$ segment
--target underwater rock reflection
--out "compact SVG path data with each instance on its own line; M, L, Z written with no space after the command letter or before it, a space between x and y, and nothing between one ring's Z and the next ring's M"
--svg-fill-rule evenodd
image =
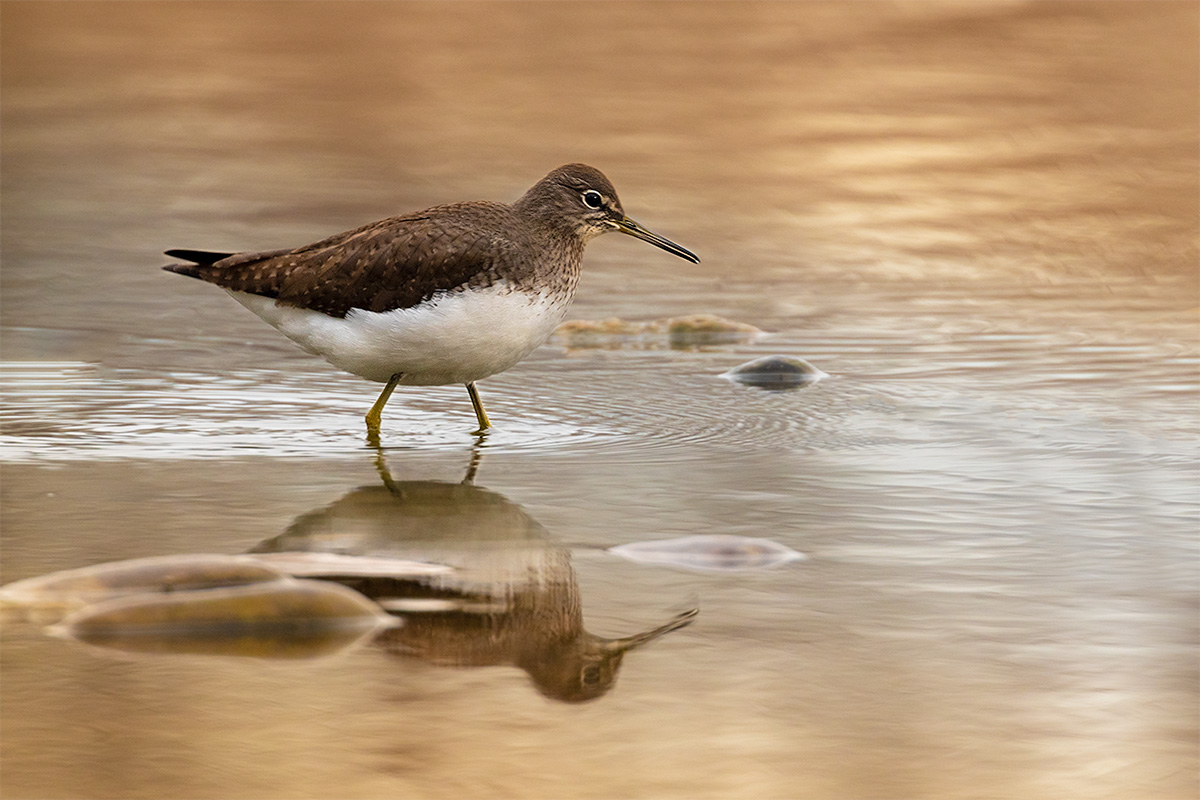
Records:
M584 629L581 597L569 550L553 542L544 527L503 495L471 484L475 463L464 482L393 481L380 454L377 464L384 484L360 487L325 507L299 516L284 533L253 548L251 553L329 553L341 556L338 567L320 575L310 570L307 576L336 581L365 594L390 612L403 615L405 625L382 632L373 642L390 652L434 664L459 667L510 665L525 670L540 693L557 701L578 702L599 698L612 688L625 653L689 624L699 611L690 608L664 624L627 637L606 639ZM355 555L364 559L401 558L451 566L453 571L441 574L393 577L359 573L352 567Z

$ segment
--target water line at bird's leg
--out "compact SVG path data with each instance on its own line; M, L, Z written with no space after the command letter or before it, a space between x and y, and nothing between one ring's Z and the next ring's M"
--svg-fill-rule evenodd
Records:
M402 377L404 373L397 373L391 376L378 398L365 417L368 436L368 442L370 446L378 447L382 410Z

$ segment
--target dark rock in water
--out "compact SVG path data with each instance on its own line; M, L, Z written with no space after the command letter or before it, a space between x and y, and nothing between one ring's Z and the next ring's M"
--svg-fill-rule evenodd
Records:
M716 534L712 535L698 535L666 540L635 543L610 548L609 552L634 561L667 565L686 569L717 572L763 569L806 558L803 554L768 539Z
M784 391L808 386L828 376L822 371L803 359L786 356L767 356L741 365L723 374L723 377L748 385L769 390Z

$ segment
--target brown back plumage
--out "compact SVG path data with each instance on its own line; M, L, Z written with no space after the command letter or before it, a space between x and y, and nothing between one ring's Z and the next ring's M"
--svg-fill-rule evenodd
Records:
M574 294L585 242L608 231L619 230L693 262L700 260L693 253L647 230L626 217L611 182L595 168L582 164L568 164L552 171L511 205L481 201L446 205L373 223L294 250L234 254L172 249L167 254L193 263L168 265L163 269L201 279L228 289L275 298L278 302L343 318L352 308L376 312L410 308L445 292L487 287L503 279L519 290L553 295L564 303Z
M519 283L530 269L533 246L510 206L486 202L470 202L432 208L418 213L386 219L296 249L234 254L173 250L166 253L195 263L163 267L226 288L274 298L283 303L343 318L352 307L377 312L413 307L439 293L469 287L486 287L502 277Z

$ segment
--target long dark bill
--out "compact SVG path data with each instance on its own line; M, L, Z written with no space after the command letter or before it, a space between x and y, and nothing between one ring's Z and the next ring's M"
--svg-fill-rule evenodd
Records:
M623 218L615 222L617 229L621 232L647 242L693 263L700 263L700 259L692 252L657 234L647 229L628 217Z

